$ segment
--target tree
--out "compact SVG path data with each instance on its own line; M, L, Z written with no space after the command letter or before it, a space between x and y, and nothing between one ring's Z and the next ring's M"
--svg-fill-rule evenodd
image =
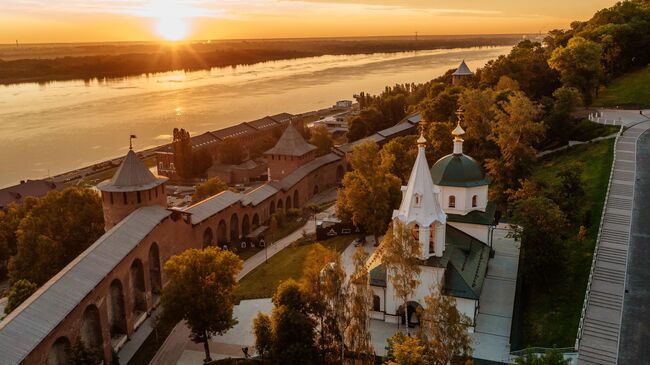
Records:
M366 262L369 256L361 246L356 249L352 259L354 266L354 272L350 279L350 298L347 305L347 317L349 322L345 332L345 341L348 349L353 355L354 359L364 365L373 364L374 352L371 342L371 336L369 330L370 320L369 313L371 309L372 292L369 286L369 275L366 266Z
M69 188L63 191L52 191L42 198L34 200L25 212L15 232L17 249L16 254L9 263L9 276L12 283L22 279L26 279L40 286L48 280L86 249L104 233L104 226L101 199L97 193L89 189Z
M315 127L311 129L311 138L309 139L309 143L316 146L317 150L316 152L318 156L321 156L331 152L331 150L334 144L332 137L326 127L322 125Z
M22 279L15 282L11 287L7 296L7 304L4 310L4 314L8 314L16 308L23 302L28 298L38 289L37 285L25 279Z
M553 94L553 103L551 111L544 121L547 126L547 140L557 142L560 144L567 144L569 136L575 124L575 120L571 114L574 109L583 105L582 96L578 89L564 86L557 89Z
M369 134L368 130L368 126L366 124L364 120L363 120L358 116L349 121L349 130L347 134L347 138L348 142L353 142L361 139L365 137Z
M522 268L525 279L533 285L548 288L556 278L561 277L563 266L562 261L565 257L562 244L567 226L567 221L564 212L551 200L542 196L538 196L521 200L515 203L513 211L512 220L516 238L521 240L522 244L521 254L525 263Z
M426 150L427 161L432 163L453 152L453 141L451 133L454 128L454 124L450 122L433 122L431 123L426 123L424 127L424 135L429 146Z
M192 146L189 132L183 129L174 128L173 133L172 147L174 156L174 161L176 169L180 177L184 179L188 179L192 177L193 173L192 162Z
M81 339L79 339L70 347L68 355L68 363L71 365L96 365L101 362L97 354L96 354L87 347Z
M422 253L420 243L416 241L412 230L399 220L395 219L387 231L381 244L382 261L387 267L388 277L394 287L395 295L402 300L405 314L407 328L407 332L409 331L408 322L409 322L408 301L420 283L419 276L421 269L419 263L419 258Z
M436 95L435 97L429 96L420 103L420 109L423 119L430 122L456 121L456 116L455 114L458 108L458 100L463 89L459 87L448 87L448 88Z
M218 147L218 157L219 161L223 164L233 165L237 165L242 163L246 157L246 152L242 143L239 139L235 138L226 138Z
M514 92L506 101L499 103L499 108L496 113L496 123L489 138L499 147L500 157L486 160L486 166L496 188L491 189L494 199L502 204L505 200L504 192L512 188L516 188L518 180L529 176L537 152L534 146L544 135L545 131L544 125L537 121L541 112L540 107L529 99L522 92Z
M559 72L562 81L565 86L574 87L581 91L587 104L590 104L599 86L602 73L602 67L600 62L603 52L602 47L598 44L581 37L573 37L569 41L566 47L560 46L554 50L548 62L551 67Z
M470 324L470 319L465 315L460 313L457 309L454 297L443 295L439 289L434 289L432 295L425 297L425 305L420 314L420 328L419 337L425 347L425 351L427 360L427 364L436 365L446 365L452 363L463 363L471 357L472 350L471 345L471 339L467 331L467 329Z
M308 304L299 284L290 278L279 285L273 297L274 308L272 315L273 340L272 353L274 363L283 364L313 364L318 355L314 341L315 322L307 313Z
M254 318L253 325L253 331L255 338L255 347L262 360L263 365L265 362L265 357L270 353L272 346L273 341L272 336L272 323L270 317L264 313L258 312L257 316Z
M389 359L386 363L386 365L426 365L431 364L426 361L425 354L425 347L420 338L407 336L400 332L396 332L392 337L388 339L389 349L389 355L387 356Z
M218 194L224 191L229 189L228 185L216 177L210 179L204 183L196 186L195 191L192 197L192 205L207 198Z
M235 299L233 292L237 284L236 276L242 266L242 260L234 253L212 246L202 250L190 249L177 256L172 257L164 266L164 270L169 280L167 285L163 289L161 303L164 309L163 316L180 320L185 320L191 332L190 337L196 343L203 343L206 357L205 362L211 361L209 347L209 339L216 334L221 335L234 326L237 322L233 317L233 310Z
M204 148L192 151L192 176L197 177L195 176L200 176L204 175L207 169L211 167L213 162L210 153Z
M390 172L394 175L400 178L403 184L407 183L414 163L417 155L416 136L405 136L392 139L382 147L380 153L383 165L387 166Z
M347 172L343 180L343 186L339 191L337 199L337 216L344 221L351 222L377 237L384 232L392 216L392 211L398 206L401 199L401 182L399 178L389 172L388 166L383 164L377 145L370 140L354 147L347 159L352 166L352 171Z
M559 180L554 187L554 199L562 211L569 217L571 221L575 221L579 216L579 207L582 205L581 202L585 195L581 177L583 169L581 164L573 163L563 167L559 172L557 176Z
M564 357L560 351L555 348L551 349L547 349L545 353L541 354L535 354L532 350L526 351L524 355L516 358L515 363L517 365L568 365L572 363L568 360L564 359Z
M463 136L464 142L464 148L467 154L475 158L481 162L488 158L493 157L498 154L497 148L489 139L493 129L493 124L496 118L496 109L497 95L492 89L466 89L461 95L459 101L459 105L462 112L462 126L467 133Z

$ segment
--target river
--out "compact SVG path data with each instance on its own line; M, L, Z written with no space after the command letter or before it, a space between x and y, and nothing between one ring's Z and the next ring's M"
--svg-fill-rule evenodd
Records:
M182 127L195 134L282 112L297 113L328 107L341 99L352 99L352 95L361 91L378 93L386 86L398 83L425 82L457 66L463 58L473 70L500 55L509 52L511 47L484 47L366 55L328 56L268 62L247 66L215 68L208 71L164 73L106 80L53 82L45 84L32 83L0 86L0 187L14 184L23 179L44 178L119 156L126 152L130 135L135 133L134 148L143 149L170 142L173 127Z

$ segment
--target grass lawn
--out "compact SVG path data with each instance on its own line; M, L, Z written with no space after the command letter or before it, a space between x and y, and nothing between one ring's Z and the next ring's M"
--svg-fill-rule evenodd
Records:
M562 167L577 162L583 165L582 181L585 192L584 204L579 208L586 218L586 222L575 222L574 227L566 244L566 277L554 287L549 288L529 287L524 283L523 297L522 344L524 348L531 346L551 347L555 345L559 347L569 347L574 345L590 269L593 252L611 168L614 139L577 146L565 152L553 154L538 162L533 174L534 178L552 184L556 179L556 175ZM584 224L588 230L587 238L581 242L575 239L579 225Z
M305 242L299 245L294 245L286 248L272 257L265 263L259 266L239 281L239 286L235 294L241 299L267 298L271 297L280 283L290 278L298 280L302 277L303 266L307 255L310 251L316 242L312 239L309 243ZM346 236L339 236L320 242L326 247L341 252L358 236L348 235Z
M650 108L650 66L647 66L640 70L626 74L616 79L608 86L600 91L600 96L593 102L594 106L609 107L615 107L617 106L631 108Z
M583 141L588 141L595 138L607 136L618 132L621 127L610 125L605 125L589 121L588 119L584 119L577 123L574 129L569 137L570 140Z

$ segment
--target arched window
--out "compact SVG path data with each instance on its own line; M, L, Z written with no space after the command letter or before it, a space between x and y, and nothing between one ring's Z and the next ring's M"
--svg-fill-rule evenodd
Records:
M412 232L415 240L418 241L419 241L419 225L417 224L416 223L413 227Z
M477 207L477 195L474 195L472 198L472 207Z
M414 202L416 207L421 205L421 201L422 199L420 195L419 194L415 194L414 197L415 202L414 200Z
M379 296L377 295L373 295L373 311L380 311L381 309L380 303L381 301Z
M456 199L454 195L450 195L452 196L449 196L449 205L448 203L449 208L455 208L456 206Z
M430 233L429 246L429 253L434 253L435 251L435 234L436 230L435 229L435 225L431 225L429 235Z

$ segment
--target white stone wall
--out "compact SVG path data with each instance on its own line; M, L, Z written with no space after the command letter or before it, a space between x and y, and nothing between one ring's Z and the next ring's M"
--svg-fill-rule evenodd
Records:
M440 189L439 202L445 213L450 214L457 214L464 215L474 210L485 211L488 200L488 185L466 188L462 187L442 186L436 186ZM449 196L455 196L455 208L449 207ZM475 194L477 197L477 207L472 207L472 198Z
M456 298L456 306L459 312L469 317L471 321L471 326L468 331L473 332L473 327L475 324L475 316L477 312L478 305L478 301L473 299L460 298Z

